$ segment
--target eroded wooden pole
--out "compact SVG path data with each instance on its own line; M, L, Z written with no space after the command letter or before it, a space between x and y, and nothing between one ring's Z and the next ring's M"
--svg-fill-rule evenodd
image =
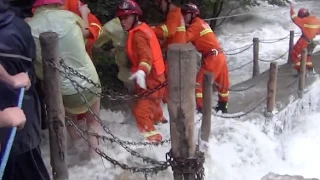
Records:
M291 53L294 43L294 31L290 31L289 48L288 55L288 59L287 63L290 64L291 62Z
M306 64L307 54L308 52L306 48L302 50L300 65L299 82L299 87L298 92L299 98L302 98L303 96L303 92L305 88L306 71Z
M43 68L45 99L47 108L49 123L50 154L52 170L53 178L55 180L68 180L68 168L66 160L67 154L67 138L65 122L65 114L60 87L60 74L58 70L51 65L54 64L58 67L60 67L59 58L59 46L58 37L56 33L52 32L43 32L39 37L41 48L41 53L43 64Z
M252 77L254 77L260 74L259 61L259 38L253 38L253 72Z
M212 96L213 78L213 74L210 72L205 72L203 79L203 102L202 115L201 134L200 136L202 141L204 141L208 144L209 140L211 129L212 108Z
M196 147L194 135L194 131L195 125L194 126L195 93L197 65L197 58L196 51L193 45L189 43L190 44L173 44L168 47L167 55L168 61L168 100L168 108L170 119L170 130L172 145L173 158L191 158L195 156ZM172 166L173 172L174 180L195 180L195 173L181 173Z
M267 96L267 105L266 114L264 114L268 117L273 115L273 112L275 108L276 102L276 96L277 80L278 70L278 66L277 62L274 62L270 63L269 75L269 79L267 89L268 89Z

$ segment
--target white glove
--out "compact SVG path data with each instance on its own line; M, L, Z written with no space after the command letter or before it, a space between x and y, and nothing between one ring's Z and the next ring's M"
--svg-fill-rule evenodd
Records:
M139 70L128 78L130 79L128 80L132 80L136 79L136 81L139 86L140 88L141 86L141 88L146 90L147 89L146 86L145 76L146 76L145 72L143 70Z

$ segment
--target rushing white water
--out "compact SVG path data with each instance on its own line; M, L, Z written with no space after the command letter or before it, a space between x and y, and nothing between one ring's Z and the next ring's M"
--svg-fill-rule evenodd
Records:
M320 128L319 102L320 91L318 89L320 82L319 80L302 100L290 104L288 108L274 117L270 123L266 126L263 118L241 121L230 119L215 118L212 124L212 129L210 143L205 165L206 179L211 180L257 180L270 172L282 174L298 174L307 177L315 177L320 178L320 173L318 165L320 160L320 137L317 133ZM252 15L240 17L223 25L217 32L221 44L226 50L241 47L252 42L252 37L258 37L262 40L281 38L287 36L290 30L294 30L298 32L298 28L291 22L288 7L270 11L265 10L276 8L266 5L254 8ZM114 169L110 163L99 158L88 162L79 160L79 156L70 151L68 159L70 166L70 180L120 180L135 180L144 179L144 175L126 173L118 167ZM123 125L119 123L125 118L119 113L103 111L101 117L115 135L124 140L135 141L142 141L142 137L138 132L134 123ZM120 162L134 166L142 163L117 145L103 142L103 151L109 156ZM260 44L260 59L273 59L288 51L288 39L271 44ZM165 161L165 154L171 146L167 144L161 147L131 147L145 156ZM252 60L252 48L244 53L233 56L228 56L229 70ZM237 83L249 78L252 74L252 64L230 73L232 84ZM301 7L310 8L311 12L320 16L320 0L312 3L308 2L303 6L296 6L296 11ZM170 169L153 177L154 180L172 179L172 173ZM169 139L169 124L157 127L165 139ZM282 121L285 121L283 133L279 136L274 136L274 126L280 127ZM49 149L45 145L43 155L49 168ZM260 62L261 72L269 68L269 63ZM287 61L287 55L278 62L283 63ZM82 148L86 147L83 143Z

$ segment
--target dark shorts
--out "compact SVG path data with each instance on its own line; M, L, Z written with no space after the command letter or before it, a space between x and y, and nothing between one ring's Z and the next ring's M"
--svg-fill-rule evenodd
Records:
M40 148L39 147L32 150L22 154L14 157L10 157L8 160L3 178L3 180L50 180L50 177L48 172L42 159L41 154Z

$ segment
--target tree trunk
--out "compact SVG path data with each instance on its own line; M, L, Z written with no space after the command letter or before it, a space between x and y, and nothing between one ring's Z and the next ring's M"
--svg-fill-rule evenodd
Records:
M219 16L222 11L223 5L224 5L223 0L218 0L214 3L212 11L212 14L210 18L214 18L219 17ZM210 27L213 29L211 30L215 30L216 24L217 24L217 20L211 20L210 23Z

